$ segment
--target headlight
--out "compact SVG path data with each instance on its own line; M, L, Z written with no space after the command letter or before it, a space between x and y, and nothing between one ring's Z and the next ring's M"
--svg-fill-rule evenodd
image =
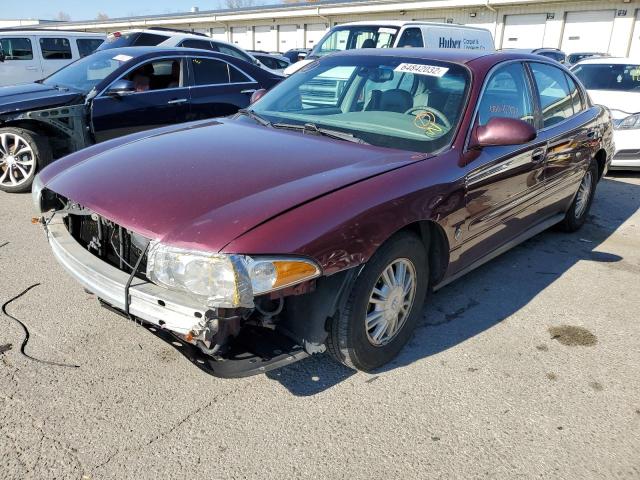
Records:
M614 127L621 130L626 129L636 129L640 128L640 113L634 114L620 120L614 121Z
M152 242L148 253L147 270L147 277L153 282L170 289L183 291L203 302L209 307L222 308L253 307L253 296L264 294L315 278L320 275L320 268L312 261L305 259L282 257L254 257L203 252L178 248L164 245L158 242Z
M36 174L32 183L32 198L35 208L38 213L42 213L41 198L43 187L39 174Z

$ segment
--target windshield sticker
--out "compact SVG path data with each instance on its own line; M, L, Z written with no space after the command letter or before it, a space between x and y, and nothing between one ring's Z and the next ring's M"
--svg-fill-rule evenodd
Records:
M112 59L117 61L124 62L131 60L133 57L127 55L121 54L119 54L112 58Z
M402 63L395 68L395 72L400 72L411 73L430 76L438 77L442 77L448 72L449 68L437 66L420 64Z
M393 28L382 27L378 29L379 34L380 33L385 33L393 35L397 33L397 29Z

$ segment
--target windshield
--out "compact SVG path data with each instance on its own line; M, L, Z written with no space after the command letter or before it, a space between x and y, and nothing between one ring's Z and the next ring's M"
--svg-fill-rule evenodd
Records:
M363 26L352 26L350 27L340 27L332 29L316 46L311 53L311 56L320 57L333 52L359 48L390 48L393 44L399 28L391 27Z
M349 134L367 143L377 146L432 153L448 145L452 139L461 116L469 83L468 73L462 66L443 62L411 58L383 57L332 57L309 65L278 85L253 106L253 111L278 128L278 124L310 125L314 127L335 130Z
M603 90L626 91L640 91L640 65L610 64L586 64L576 66L573 70L573 72L588 90Z
M68 65L45 79L42 83L48 85L65 87L86 92L90 91L94 87L122 65L130 61L133 57L122 54L116 54L111 50L107 50L94 53Z

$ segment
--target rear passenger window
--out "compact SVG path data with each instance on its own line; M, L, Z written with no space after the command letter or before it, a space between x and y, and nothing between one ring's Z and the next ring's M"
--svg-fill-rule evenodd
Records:
M92 53L103 43L103 39L77 39L76 42L80 57L84 57Z
M549 127L573 116L574 112L572 103L572 99L564 72L558 68L546 64L536 63L531 63L531 67L540 97L540 102L542 110L543 123L543 127Z
M212 50L211 43L210 41L204 40L187 39L182 42L179 46L186 48L194 48L201 49Z
M194 85L208 85L225 84L229 83L229 69L227 63L216 59L196 58L192 58L191 60L194 76Z
M27 38L1 38L0 43L5 56L5 60L33 60L33 53L31 41Z
M422 34L420 28L407 28L403 33L398 42L397 47L401 48L404 47L423 47L424 45Z
M229 67L230 81L232 83L245 83L253 81L248 77L245 74L235 67L229 64L228 69Z
M524 68L521 63L512 63L496 70L488 80L479 105L478 120L478 125L484 125L492 118L499 117L520 119L534 126L534 111L532 99Z
M585 108L577 85L572 78L565 74L569 87L574 114L581 112Z
M160 35L147 33L141 33L133 43L134 46L155 46L168 39L169 37L164 35Z
M42 53L42 57L47 60L71 59L72 57L71 49L69 40L65 38L40 38L39 42Z

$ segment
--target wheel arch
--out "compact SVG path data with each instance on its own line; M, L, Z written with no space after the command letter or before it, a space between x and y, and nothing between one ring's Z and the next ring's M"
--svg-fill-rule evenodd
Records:
M607 152L602 148L598 150L594 156L595 161L596 159L598 170L598 179L602 178L607 161Z

